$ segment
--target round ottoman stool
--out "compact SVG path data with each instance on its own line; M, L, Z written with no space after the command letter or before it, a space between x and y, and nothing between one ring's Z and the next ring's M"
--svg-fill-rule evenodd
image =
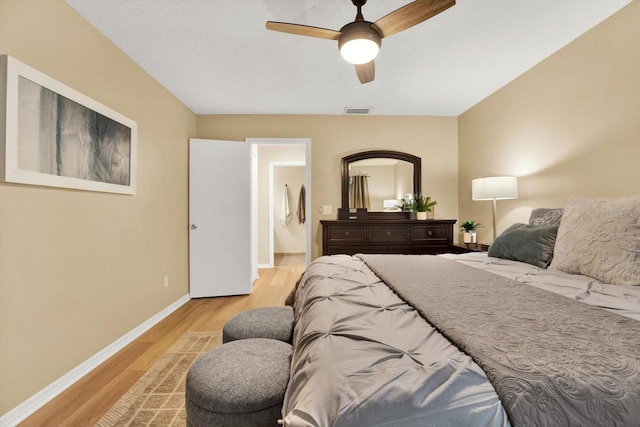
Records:
M225 427L250 427L275 426L280 418L284 395L288 383L292 350L291 345L277 340L259 338L234 341L217 347L196 359L187 374L185 396L187 426L192 427L210 426Z
M238 340L250 338L268 338L291 343L292 337L294 318L294 313L292 307L265 307L248 310L237 314L228 320L223 327L223 343Z

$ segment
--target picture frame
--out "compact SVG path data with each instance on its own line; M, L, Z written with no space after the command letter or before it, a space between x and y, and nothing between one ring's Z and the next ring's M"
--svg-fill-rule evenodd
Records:
M0 55L0 178L1 182L135 195L136 191L137 165L137 123L123 115L8 55Z

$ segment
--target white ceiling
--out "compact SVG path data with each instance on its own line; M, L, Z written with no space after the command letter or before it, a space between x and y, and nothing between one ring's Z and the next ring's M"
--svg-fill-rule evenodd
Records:
M371 115L424 115L457 116L585 32L630 2L625 0L457 0L457 4L439 15L403 32L384 39L376 63L376 80L365 85L359 83L353 67L340 57L337 42L268 31L264 28L267 20L297 23L339 30L344 24L354 20L356 10L349 0L66 0L70 5L194 112L198 114L342 114L345 107L372 107ZM410 1L406 0L371 0L362 8L365 19L373 22Z

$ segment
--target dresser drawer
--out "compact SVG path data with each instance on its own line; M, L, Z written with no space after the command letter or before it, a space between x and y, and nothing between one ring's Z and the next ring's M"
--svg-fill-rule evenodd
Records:
M437 241L448 240L451 228L450 226L433 224L426 224L424 225L411 225L411 231L410 235L411 237L411 241L418 242L433 241Z
M327 243L362 243L366 242L366 227L362 226L349 226L345 227L339 226L331 226L327 228Z
M390 242L397 243L408 242L408 230L406 226L370 226L369 231L369 242Z

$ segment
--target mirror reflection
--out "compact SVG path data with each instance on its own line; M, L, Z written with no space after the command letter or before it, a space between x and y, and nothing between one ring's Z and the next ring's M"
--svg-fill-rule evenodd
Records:
M413 163L397 159L380 157L354 161L349 164L349 208L365 208L373 212L400 212L401 200L414 193L413 185L414 173Z

